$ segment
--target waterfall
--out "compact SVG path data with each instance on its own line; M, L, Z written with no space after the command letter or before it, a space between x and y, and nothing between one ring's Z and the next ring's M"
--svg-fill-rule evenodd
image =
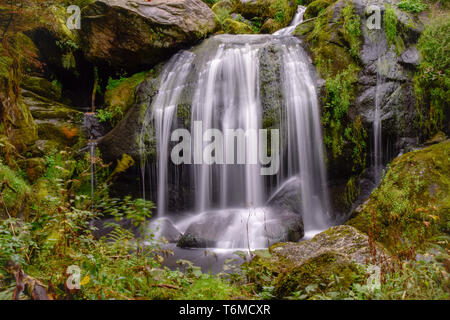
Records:
M308 58L298 44L290 47L283 46L283 90L283 94L287 111L286 113L288 168L288 177L300 174L303 212L303 219L305 230L312 232L326 228L328 224L327 218L329 206L324 159L323 144L318 103L316 90L307 65Z
M291 35L294 31L297 26L303 21L303 17L306 10L306 7L302 6L298 6L297 12L296 13L290 25L290 26L287 27L279 30L274 33L273 34L273 35L278 36L284 36Z
M95 209L94 208L94 192L96 184L96 156L95 151L97 144L97 142L93 140L89 140L88 144L90 159L90 178L91 198L91 203L92 201L91 210Z
M139 138L139 142L141 161L141 169L143 188L143 196L145 200L145 160L145 141L147 134L147 128L152 119L154 122L157 149L158 186L157 193L157 216L162 216L167 208L167 187L168 183L167 179L169 158L168 159L170 136L175 114L177 110L177 104L181 93L184 87L185 80L189 73L194 56L192 53L183 50L172 58L165 68L161 77L161 83L160 88L152 105L147 109Z
M328 216L330 209L327 187L320 113L312 65L299 40L290 35L303 18L304 7L300 7L290 27L283 29L272 35L218 35L205 40L201 45L190 50L181 52L171 59L162 72L160 88L146 112L140 136L142 180L145 181L145 156L147 152L145 141L153 125L157 142L157 207L159 218L167 212L169 156L170 135L175 126L177 108L181 95L190 107L191 160L189 164L190 176L180 183L193 192L192 215L177 221L177 227L183 232L196 223L198 228L211 228L205 232L213 233L217 244L222 248L263 247L268 245L266 221L273 227L277 218L302 214L306 236L309 237L330 225ZM257 159L259 154L258 129L262 128L263 111L261 72L261 54L276 54L279 72L275 73L280 92L274 98L280 102L279 118L281 154L281 169L274 178L261 175L262 166ZM301 212L279 212L267 204L272 192L280 188L292 177L299 177L301 183L297 185L301 195ZM227 147L239 139L239 133L244 143L244 159L238 159L236 144L231 150ZM216 142L224 147L212 150L207 148ZM205 219L215 219L215 226L204 223ZM205 162L204 153L211 150L209 162ZM220 141L214 130L224 133ZM234 132L235 136L228 136L226 132ZM221 156L224 163L217 163ZM274 186L268 181L277 181Z
M383 168L382 135L382 128L380 106L382 102L381 90L380 89L384 81L385 65L383 57L377 60L377 78L374 102L375 101L373 121L373 153L372 160L374 171L375 183L377 184L380 182Z
M202 121L203 131L212 128L218 128L224 132L235 129L252 130L256 133L261 125L259 94L258 49L247 44L240 44L226 43L219 46L200 74L195 93L192 106L192 132L195 132L195 121ZM250 159L258 154L251 143L247 139L245 149L247 164L197 165L194 171L194 177L196 193L196 207L198 211L202 212L213 208L216 201L221 209L233 206L257 206L263 202L263 183L258 164L248 164ZM231 142L225 136L224 143L223 157L227 158L225 147ZM201 145L194 145L193 150L198 150L200 156L203 149Z

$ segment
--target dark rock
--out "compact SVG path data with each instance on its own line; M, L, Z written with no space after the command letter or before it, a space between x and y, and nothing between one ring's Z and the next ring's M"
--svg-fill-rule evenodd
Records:
M296 176L291 178L282 185L270 198L267 203L268 206L282 208L298 214L302 214L302 206L301 185L301 181L300 177Z
M154 65L164 60L179 49L189 46L203 38L215 29L215 16L211 9L201 0L174 0L170 1L162 0L142 1L108 0L99 0L83 8L80 34L85 54L90 61L117 69L137 70L143 66Z

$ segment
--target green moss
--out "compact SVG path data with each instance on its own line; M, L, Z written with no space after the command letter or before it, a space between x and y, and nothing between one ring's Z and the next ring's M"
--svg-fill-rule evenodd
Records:
M450 141L446 141L421 150L408 153L394 159L380 185L373 193L362 209L355 213L355 217L347 223L368 234L372 234L375 240L382 243L393 252L401 256L406 256L411 250L423 248L428 244L438 240L440 236L450 234Z
M306 297L312 294L325 293L330 291L349 290L353 283L362 282L363 277L362 272L356 264L337 252L329 251L320 254L306 261L300 266L281 274L276 280L274 294L280 298L287 297L298 292L305 293Z
M343 22L342 32L344 40L348 43L348 46L350 50L350 53L353 57L358 58L360 48L361 40L360 41L361 35L361 23L359 15L356 14L353 6L350 2L342 9L341 14Z
M252 27L245 23L228 18L224 20L223 25L223 29L225 33L234 34L249 34L253 33L253 31Z
M322 11L335 2L337 1L335 0L318 0L311 2L307 7L304 14L304 19L310 19L315 17L319 15Z
M323 111L322 122L325 128L325 143L331 150L334 157L341 155L343 150L344 145L349 135L342 134L346 131L353 130L351 126L346 128L346 124L348 115L348 109L354 96L355 83L357 82L357 76L359 69L353 65L350 65L349 67L340 73L333 77L326 79L326 87L325 106Z
M109 79L105 94L105 102L107 106L107 110L112 113L112 118L113 122L117 122L121 120L122 116L126 113L135 100L135 93L136 87L146 79L151 72L141 72L127 78L122 77L118 79Z
M3 214L9 213L10 215L15 216L21 211L24 204L25 198L30 195L31 189L27 182L25 181L24 176L20 175L19 172L13 170L6 165L0 162L0 187L2 188L0 202L2 203L0 209Z

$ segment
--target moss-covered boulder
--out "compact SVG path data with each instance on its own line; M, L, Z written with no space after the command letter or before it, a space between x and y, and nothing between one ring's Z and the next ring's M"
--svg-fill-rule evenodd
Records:
M116 122L121 120L122 116L127 112L130 107L135 101L135 91L137 86L144 81L146 77L151 73L149 72L141 72L134 75L128 78L122 78L115 80L110 80L106 88L105 96L104 96L107 109L112 113L114 118L113 121Z
M363 279L361 271L368 265L382 266L391 260L390 256L382 245L369 241L369 237L351 226L342 225L330 228L318 234L313 239L294 243L280 243L273 245L265 255L258 254L248 263L243 266L252 281L261 286L275 286L275 296L282 298L290 295L297 291L304 290L308 285L320 284L323 293L330 288L338 289L341 287L333 287L336 283L332 284L333 280L333 274L346 279L342 284L346 287L351 279L358 281Z
M25 89L33 92L41 96L57 101L61 100L62 89L60 84L56 81L51 82L44 78L32 76L25 76L21 83L21 87Z
M253 33L253 30L250 25L249 25L245 23L228 18L223 22L222 27L225 33L234 34L249 34Z
M413 80L414 61L409 58L421 29L420 22L414 15L408 18L393 5L385 1L380 1L382 29L368 29L367 2L362 0L316 0L309 4L305 12L305 22L296 27L295 34L306 43L318 72L324 83L320 91L320 100L322 107L322 119L327 156L328 177L334 190L332 202L337 205L338 215L345 220L354 202L362 201L366 190L365 181L372 179L367 169L370 165L368 152L371 142L374 119L375 101L379 102L382 123L383 149L393 150L393 154L414 146L421 135L418 122ZM392 32L403 44L403 50L389 40Z
M325 293L331 291L335 292L341 290L349 290L354 283L362 283L366 280L364 269L360 268L356 263L344 255L333 251L326 251L318 253L306 261L301 265L292 269L287 272L282 274L276 279L274 291L275 296L281 298L289 296L295 293L303 293L305 298L308 297L307 288L316 293Z
M0 210L0 217L6 218L8 215L13 216L17 216L21 214L26 214L26 202L25 200L29 197L31 193L31 189L29 185L24 178L17 171L13 170L8 166L0 161L0 178L1 184L2 194Z
M318 0L311 2L307 7L304 14L304 18L305 20L310 19L315 17L323 10L324 10L330 5L335 2L337 1L335 0Z
M120 0L99 0L83 8L80 33L83 49L87 58L96 63L116 69L136 70L143 66L153 65L164 60L173 53L182 48L189 46L205 37L215 29L215 16L211 9L201 0L178 0L168 1L164 0L140 1L132 2Z
M52 141L54 146L58 149L63 149L67 146L71 146L77 143L79 138L83 137L83 133L81 129L83 118L83 113L60 103L48 99L38 95L30 91L23 90L22 94L23 98L23 102L26 107L31 113L37 126L38 136L39 140L45 140Z
M450 140L419 150L410 152L400 156L393 160L380 185L363 205L356 209L353 218L346 223L368 234L372 234L375 240L381 242L394 253L402 257L406 257L416 250L423 249L435 241L440 241L441 237L448 237L450 232Z

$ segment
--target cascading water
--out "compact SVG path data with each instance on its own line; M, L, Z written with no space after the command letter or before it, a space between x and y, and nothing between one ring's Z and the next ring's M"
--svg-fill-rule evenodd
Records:
M297 26L303 21L303 17L306 10L306 7L302 6L298 6L297 12L296 13L289 27L281 29L272 34L278 36L284 36L291 35Z
M167 210L167 187L169 143L179 98L185 88L193 88L192 94L185 93L191 100L192 169L190 179L186 183L194 193L194 214L178 222L177 227L184 232L196 223L202 227L205 219L213 219L224 223L217 229L206 230L214 235L216 246L224 248L249 248L268 247L266 222L273 223L275 216L285 214L272 210L267 204L268 197L273 190L267 187L267 178L261 175L257 158L259 153L258 146L249 136L245 137L245 163L237 161L236 148L228 158L230 151L226 146L234 143L235 137L224 136L222 155L225 164L204 163L204 149L218 138L202 134L209 129L216 129L222 132L241 130L256 133L262 126L263 110L261 100L260 56L265 48L273 48L280 59L280 97L284 110L280 111L281 147L281 169L277 176L275 188L281 188L283 183L294 176L300 176L301 210L307 238L329 226L329 207L319 109L309 58L301 47L299 40L290 35L302 19L305 7L299 7L297 14L290 27L283 29L272 35L219 35L206 40L203 45L189 52L184 51L175 56L166 66L161 77L161 86L144 119L141 135L141 156L146 154L144 141L148 125L153 121L157 141L158 163L157 198L158 216L162 216ZM141 162L143 179L146 166ZM219 156L216 149L213 156L216 160ZM226 162L229 157L234 163Z
M308 58L298 44L290 47L283 46L283 73L284 95L286 110L288 169L288 176L300 174L304 226L306 231L313 234L327 227L329 222L327 218L329 207L326 180L326 172L324 166L323 144L318 103L316 90L307 65Z
M206 63L205 67L200 74L192 106L192 133L196 131L195 122L201 120L203 132L211 128L217 128L225 132L233 129L252 130L256 133L261 125L258 79L258 49L247 44L224 43L219 46L212 59ZM233 206L257 206L263 204L263 182L259 166L253 158L259 153L255 148L256 144L251 145L248 140L245 151L246 164L228 165L207 164L197 165L194 170L194 180L196 192L196 209L200 212L218 207L223 209ZM196 141L203 141L194 137L194 156L201 159L206 143L195 144ZM223 142L224 147L229 143L226 137ZM224 158L228 157L224 148L223 154Z
M167 182L168 164L169 160L168 156L171 131L173 124L174 116L177 110L177 104L181 93L184 87L185 80L190 70L194 55L188 51L183 51L173 57L164 70L159 91L153 103L147 110L139 138L141 161L145 158L145 147L144 140L147 133L146 129L150 122L154 121L158 157L157 161L158 167L157 216L162 216L167 209ZM143 196L145 200L145 162L141 163L143 190Z
M373 161L372 159L373 164L375 181L376 185L380 182L383 168L383 164L382 139L382 127L380 107L382 98L380 90L381 87L384 82L384 70L383 66L385 65L383 58L379 58L376 63L377 67L377 80L375 94L375 101L373 121L373 142L374 140L373 149Z

